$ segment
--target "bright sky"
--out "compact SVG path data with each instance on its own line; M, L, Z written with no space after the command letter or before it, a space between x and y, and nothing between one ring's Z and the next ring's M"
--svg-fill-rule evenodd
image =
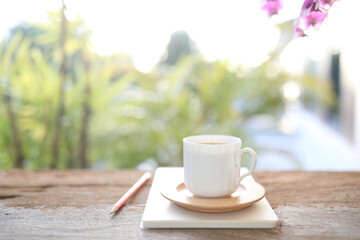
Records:
M302 4L302 0L285 0L284 8L279 16L274 19L268 19L265 12L261 11L260 1L245 0L218 0L214 1L190 0L175 1L163 0L126 0L119 1L101 0L74 0L65 2L68 8L67 14L70 19L77 14L81 16L92 31L91 39L96 51L101 54L109 54L115 52L124 52L133 56L135 67L142 71L148 71L156 64L163 52L169 40L172 33L178 30L185 30L196 43L202 53L209 60L229 58L236 63L240 63L255 66L265 60L268 53L276 44L279 34L274 24L297 16ZM21 0L13 0L0 3L0 39L4 36L9 28L22 21L34 22L39 21L46 21L47 15L45 10L56 11L61 5L61 1L35 0L31 1ZM299 65L294 56L302 56L308 51L303 51L304 46L311 47L306 39L294 42L295 47L290 47L284 54L283 60L294 72ZM316 40L315 51L309 51L313 55L317 53L316 46L320 45L324 35ZM345 10L336 17L330 16L330 18L340 19ZM349 1L341 1L339 5ZM336 21L331 23L339 26ZM341 26L336 30L341 31Z
M200 50L208 59L231 58L237 62L245 62L251 65L255 65L265 58L267 53L275 44L278 36L278 32L260 9L258 1L240 1L236 0L216 1L201 1L185 0L179 1L157 0L146 1L138 0L130 1L94 1L84 7L84 1L68 2L69 9L79 9L78 13L85 19L94 33L91 39L97 52L104 54L119 51L129 53L133 56L135 65L139 70L148 71L158 61L166 46L172 33L178 30L185 30L197 44Z

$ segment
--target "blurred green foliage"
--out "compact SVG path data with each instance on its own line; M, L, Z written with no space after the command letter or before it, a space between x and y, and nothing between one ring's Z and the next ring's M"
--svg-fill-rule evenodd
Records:
M0 48L0 159L0 168L24 167L28 169L69 168L91 166L98 168L125 168L134 167L149 159L161 166L168 165L180 165L182 157L182 137L198 134L228 134L242 137L246 141L250 140L245 125L254 115L261 114L281 115L285 106L282 93L282 86L289 81L297 82L304 87L303 97L308 101L317 101L331 103L331 89L324 90L324 83L311 78L291 75L282 70L275 60L270 60L255 68L233 65L225 61L207 62L198 54L185 56L174 66L161 66L146 74L139 72L132 66L131 60L127 55L116 54L109 56L100 56L91 52L90 33L84 29L84 24L80 19L71 22L67 21L66 29L66 42L62 45L59 40L61 21L60 13L52 14L50 24L36 24L22 28L13 29L11 37L1 43ZM56 122L59 117L61 121L60 138L57 147L59 157L53 165L53 146ZM62 53L65 53L68 65L63 84L61 84ZM62 115L57 114L60 98L58 93L63 90L64 111ZM85 166L79 159L86 161Z

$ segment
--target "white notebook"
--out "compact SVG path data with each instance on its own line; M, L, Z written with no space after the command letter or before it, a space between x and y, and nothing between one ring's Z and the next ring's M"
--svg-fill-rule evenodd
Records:
M160 193L161 186L164 184L169 184L170 181L174 181L178 182L183 180L183 168L158 168L155 173L152 185L148 197L142 219L141 228L225 228L273 228L277 226L278 218L265 197L261 200L248 208L237 211L224 213L208 213L198 212L182 208L176 205L163 197ZM253 181L252 175L246 178L251 178Z

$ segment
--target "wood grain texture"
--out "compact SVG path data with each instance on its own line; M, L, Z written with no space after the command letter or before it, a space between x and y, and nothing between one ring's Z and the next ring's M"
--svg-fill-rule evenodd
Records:
M244 239L360 239L360 172L258 172L254 174L255 179L265 187L266 196L279 218L279 225L274 230L249 230L179 229L141 230L139 226L149 190L151 185L151 180L113 217L108 216L111 207L144 172L133 170L109 171L92 171L75 170L67 171L31 171L12 170L8 171L0 171L0 239L136 239Z

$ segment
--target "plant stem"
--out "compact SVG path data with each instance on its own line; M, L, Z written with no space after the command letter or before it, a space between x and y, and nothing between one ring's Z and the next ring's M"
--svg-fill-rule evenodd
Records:
M65 48L67 24L65 13L66 6L63 1L62 14L61 22L60 41L60 47L62 54L62 60L60 70L59 98L57 116L56 115L55 124L54 135L52 143L52 158L50 168L56 168L59 160L59 143L61 135L60 136L63 123L63 118L65 111L65 99L64 86L67 70L67 58Z
M88 149L88 136L89 124L91 112L90 104L89 101L90 101L91 89L89 81L89 71L90 65L86 55L84 51L87 51L83 49L82 54L82 59L83 61L86 74L86 83L84 91L84 96L85 94L83 105L83 114L82 123L79 142L79 151L78 155L80 163L80 167L83 168L87 168L89 164L88 163L88 159L87 155Z
M80 167L83 168L87 168L88 166L87 150L88 148L88 133L89 123L91 112L91 111L89 103L89 97L91 93L90 85L88 83L85 88L85 94L86 96L83 105L83 114L81 130L79 142L79 153Z
M23 166L24 159L24 155L22 143L19 133L18 124L17 126L17 121L13 108L10 90L10 86L8 86L7 93L5 96L6 108L7 113L9 117L9 121L11 129L14 146L15 154L15 164L14 164L16 168L22 168Z

